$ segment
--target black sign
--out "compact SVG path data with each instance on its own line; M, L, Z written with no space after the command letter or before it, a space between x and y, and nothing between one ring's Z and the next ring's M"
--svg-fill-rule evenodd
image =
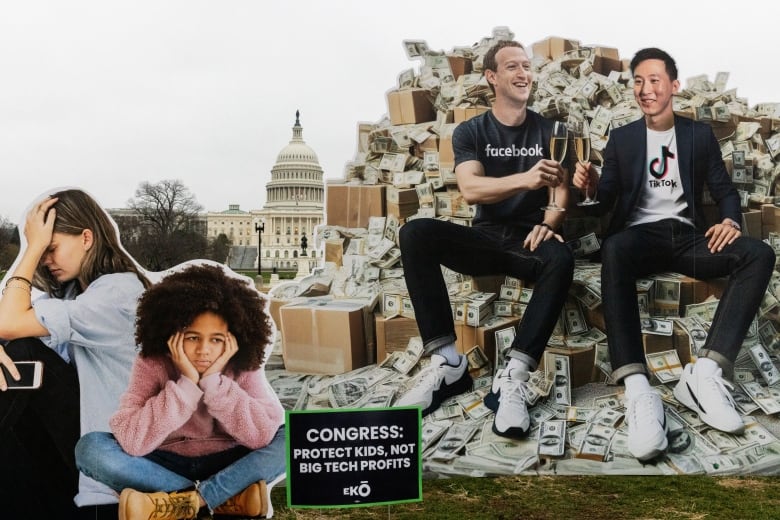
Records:
M287 497L289 507L350 507L422 501L420 438L420 408L405 408L334 410L330 409L316 410L288 411L286 419L287 461Z

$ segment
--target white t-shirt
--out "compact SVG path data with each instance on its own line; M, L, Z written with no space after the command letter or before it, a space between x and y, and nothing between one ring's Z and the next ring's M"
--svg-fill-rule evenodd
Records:
M645 168L645 178L640 196L636 206L628 219L628 226L648 223L670 218L676 219L693 226L693 222L688 218L684 216L688 207L685 197L680 177L675 130L673 128L661 132L647 129L647 154Z

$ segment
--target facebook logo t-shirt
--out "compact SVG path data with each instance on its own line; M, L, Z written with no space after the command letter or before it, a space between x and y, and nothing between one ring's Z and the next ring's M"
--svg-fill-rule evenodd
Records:
M453 135L453 147L456 167L462 162L474 160L482 163L486 176L501 177L511 174L527 171L542 158L549 158L549 140L553 121L546 120L531 110L527 110L526 120L520 126L506 126L499 122L490 110L457 126ZM498 203L478 205L473 224L488 222L520 226L529 228L542 221L543 213L541 207L548 203L548 188L544 187L536 190L519 193Z

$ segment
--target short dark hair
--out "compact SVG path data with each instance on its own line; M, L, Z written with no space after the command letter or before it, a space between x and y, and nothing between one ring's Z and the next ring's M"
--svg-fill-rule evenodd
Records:
M166 342L176 332L188 326L202 313L211 312L221 317L228 324L228 329L236 338L238 350L226 365L236 373L258 369L264 361L266 349L270 347L273 329L271 318L265 311L266 301L248 281L228 274L219 265L197 264L168 275L144 292L138 303L135 338L142 357L163 357L170 353Z
M488 50L483 59L483 71L490 70L496 73L498 65L496 61L496 56L499 51L504 48L511 47L521 48L524 52L525 50L524 46L519 42L511 40L500 40ZM495 89L493 85L488 82L488 85L492 92L495 93Z
M672 81L676 80L678 77L678 70L674 59L666 52L658 48L651 47L642 49L635 54L630 63L630 70L633 77L636 67L642 62L651 59L655 59L663 61L665 66L666 71Z
M497 71L496 54L502 49L508 47L517 47L525 51L524 47L520 42L509 40L500 40L488 50L483 59L483 70Z

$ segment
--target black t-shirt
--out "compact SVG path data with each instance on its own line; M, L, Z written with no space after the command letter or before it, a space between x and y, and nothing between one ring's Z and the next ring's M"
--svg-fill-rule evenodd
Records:
M525 121L520 126L508 126L501 124L489 110L458 125L454 132L452 141L456 166L465 161L476 160L482 163L486 176L501 177L511 174L527 171L541 159L550 157L549 142L553 122L528 109ZM541 207L548 203L548 188L544 187L537 190L522 192L497 203L478 205L473 224L492 223L517 226L530 227L541 222L543 218Z

